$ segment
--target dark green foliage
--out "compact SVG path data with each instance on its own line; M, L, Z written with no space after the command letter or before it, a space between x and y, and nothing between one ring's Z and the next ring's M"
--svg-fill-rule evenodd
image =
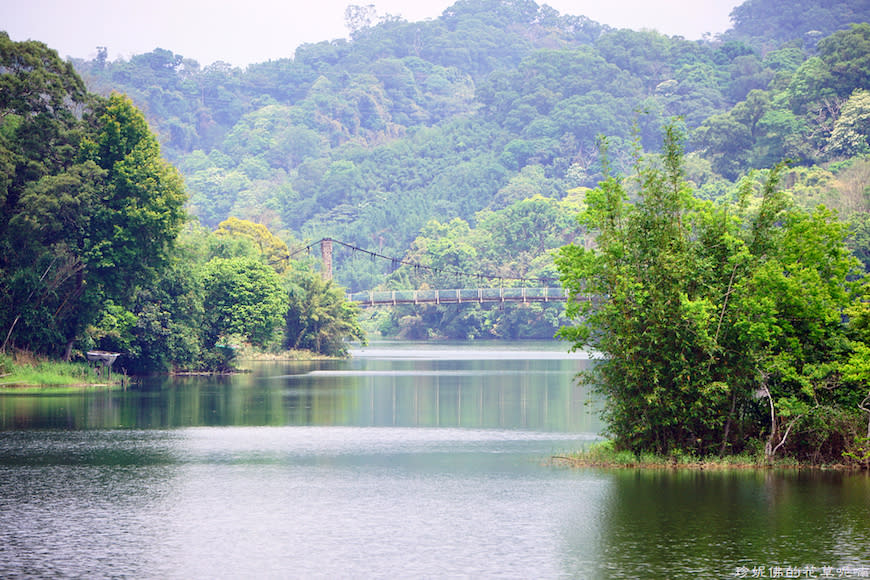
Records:
M866 22L870 19L870 3L866 0L828 0L821 2L814 0L747 0L732 10L731 17L734 28L726 33L726 37L746 40L754 44L766 47L778 47L791 41L797 41L811 45L820 38L845 28L851 23Z
M183 184L175 170L160 158L158 142L148 129L142 114L127 100L116 95L104 100L85 94L82 83L69 64L61 63L54 52L37 42L11 43L5 34L0 37L3 65L0 81L4 86L0 127L0 151L5 152L3 210L4 218L0 231L2 294L9 299L0 313L4 334L3 348L13 345L69 358L75 341L82 337L87 326L98 319L106 305L127 302L139 285L154 280L185 217Z
M285 323L285 347L296 349L306 349L318 353L333 356L346 356L348 351L347 339L365 342L365 336L358 323L359 307L346 301L344 290L330 281L324 280L319 274L305 271L299 271L291 275L288 281L289 291L289 307L287 311Z

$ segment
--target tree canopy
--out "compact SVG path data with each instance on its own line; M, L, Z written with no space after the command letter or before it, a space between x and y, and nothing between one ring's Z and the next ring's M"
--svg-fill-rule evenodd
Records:
M116 92L105 98L88 93L73 68L40 42L14 43L0 34L0 200L4 218L0 223L0 322L3 350L14 347L66 358L96 347L123 353L119 366L136 374L173 368L225 368L229 360L221 347L237 339L260 348L278 348L282 341L293 276L287 243L259 223L233 218L223 221L214 234L188 223L187 194L179 171L162 157L158 139L131 99ZM345 336L361 337L357 320L344 318L339 323L321 322L322 332L329 334L328 349L340 353ZM170 79L183 63L166 51L158 51L148 66L156 66L154 80ZM343 292L335 288L331 308L346 309ZM257 175L258 163L246 163L251 176ZM317 317L318 309L305 310Z
M149 130L143 115L125 98L115 94L106 99L87 94L71 66L61 63L55 52L37 42L13 43L4 35L0 37L5 68L0 80L4 86L0 133L6 158L4 213L7 219L0 233L0 243L5 249L0 267L4 271L2 292L10 300L0 316L6 331L4 344L23 344L40 351L70 355L73 344L99 316L103 303L128 301L138 285L155 280L186 217L184 206L186 195L178 172L160 157L158 141Z
M564 284L576 298L567 310L574 323L559 332L577 348L593 348L603 356L592 381L604 395L609 428L619 446L637 452L710 454L740 451L757 440L770 458L781 448L808 459L838 460L860 434L858 405L867 394L867 383L842 372L847 360L856 366L867 351L847 313L863 295L857 262L845 245L846 228L824 208L808 211L795 206L777 186L784 168L778 165L760 180L745 179L735 200L715 202L697 200L686 180L681 134L670 126L662 156L642 165L629 184L637 187L637 201L631 204L625 180L610 176L586 196L587 207L581 221L597 235L594 249L570 244L561 250L556 261Z
M780 172L782 187L800 208L825 203L849 224L848 247L868 265L866 49L870 5L842 0L784 10L779 0L747 0L733 12L734 27L723 35L694 41L650 31L618 30L526 0L462 0L434 19L420 23L379 16L370 6L348 12L350 39L302 45L293 53L241 69L219 62L205 67L166 48L109 62L103 50L94 60L65 63L41 42L15 43L0 35L0 200L6 220L0 220L0 294L9 306L0 314L4 343L64 354L74 342L83 347L119 341L159 366L203 356L202 303L188 300L202 291L204 265L213 259L252 259L277 271L287 292L300 285L308 269L287 259L296 241L330 237L422 265L455 264L503 278L555 278L550 252L564 243L592 244L591 236L564 217L582 207L581 194L612 172L631 173L639 149L657 152L662 127L675 116L685 125L684 175L698 198L722 204L746 176L791 160ZM439 337L546 335L561 324L560 311L551 306L539 309L410 309L375 318L383 331ZM351 251L335 253L335 277L352 291L463 282L454 276L420 276L389 261L362 264ZM145 349L146 326L155 340L171 327L183 328L178 344L161 339ZM203 226L181 230L182 207ZM597 147L600 134L610 135L606 163ZM177 166L180 176L161 159L163 155Z
M352 7L347 14L350 39L302 45L293 53L241 69L218 63L206 67L165 49L112 62L99 58L75 63L93 91L124 91L148 114L168 157L179 165L191 192L190 211L212 229L230 217L261 224L276 233L287 232L298 239L332 237L401 256L432 218L445 223L457 217L471 223L510 184L540 169L537 193L558 199L575 187L593 187L602 177L596 142L599 133L611 137L611 164L628 172L636 134L644 148L656 151L663 121L680 115L688 128L687 151L709 162L705 182L735 181L751 169L767 168L786 158L808 167L863 154L852 144L861 99L844 106L855 90L864 90L866 30L870 9L866 2L805 3L785 9L779 0L747 0L732 12L733 28L720 37L694 41L650 31L617 30L525 0L457 2L436 19L418 23L380 15L371 7ZM382 283L386 270L361 276L347 257L336 254L336 276L356 292Z

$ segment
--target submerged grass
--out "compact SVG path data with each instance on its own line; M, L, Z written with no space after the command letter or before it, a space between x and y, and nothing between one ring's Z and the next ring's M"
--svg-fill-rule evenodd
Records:
M554 463L575 467L650 469L722 470L729 469L800 469L804 468L821 469L860 469L860 466L841 464L815 464L803 463L787 457L769 461L761 454L746 453L735 455L704 457L688 454L666 456L649 453L636 454L626 450L617 450L611 440L603 440L592 444L587 449L551 457Z

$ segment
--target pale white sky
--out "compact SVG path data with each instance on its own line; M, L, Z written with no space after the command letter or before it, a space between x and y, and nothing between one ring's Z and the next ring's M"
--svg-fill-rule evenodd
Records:
M299 44L347 37L344 15L347 5L374 5L379 15L392 14L413 22L436 18L456 0L211 0L0 0L0 27L15 41L31 39L44 42L59 52L62 57L93 58L98 46L107 46L110 60L148 52L159 47L198 61L202 67L221 59L237 66L292 56ZM705 33L718 34L730 27L729 13L741 0L538 0L538 4L548 4L563 14L584 15L596 21L618 28L654 29L666 34L698 39Z

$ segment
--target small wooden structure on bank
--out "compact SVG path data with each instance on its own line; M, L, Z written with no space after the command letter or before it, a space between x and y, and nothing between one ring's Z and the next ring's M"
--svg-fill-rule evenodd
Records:
M119 353L97 350L87 351L86 356L89 362L108 369L108 377L111 378L111 366L120 355L122 353Z

